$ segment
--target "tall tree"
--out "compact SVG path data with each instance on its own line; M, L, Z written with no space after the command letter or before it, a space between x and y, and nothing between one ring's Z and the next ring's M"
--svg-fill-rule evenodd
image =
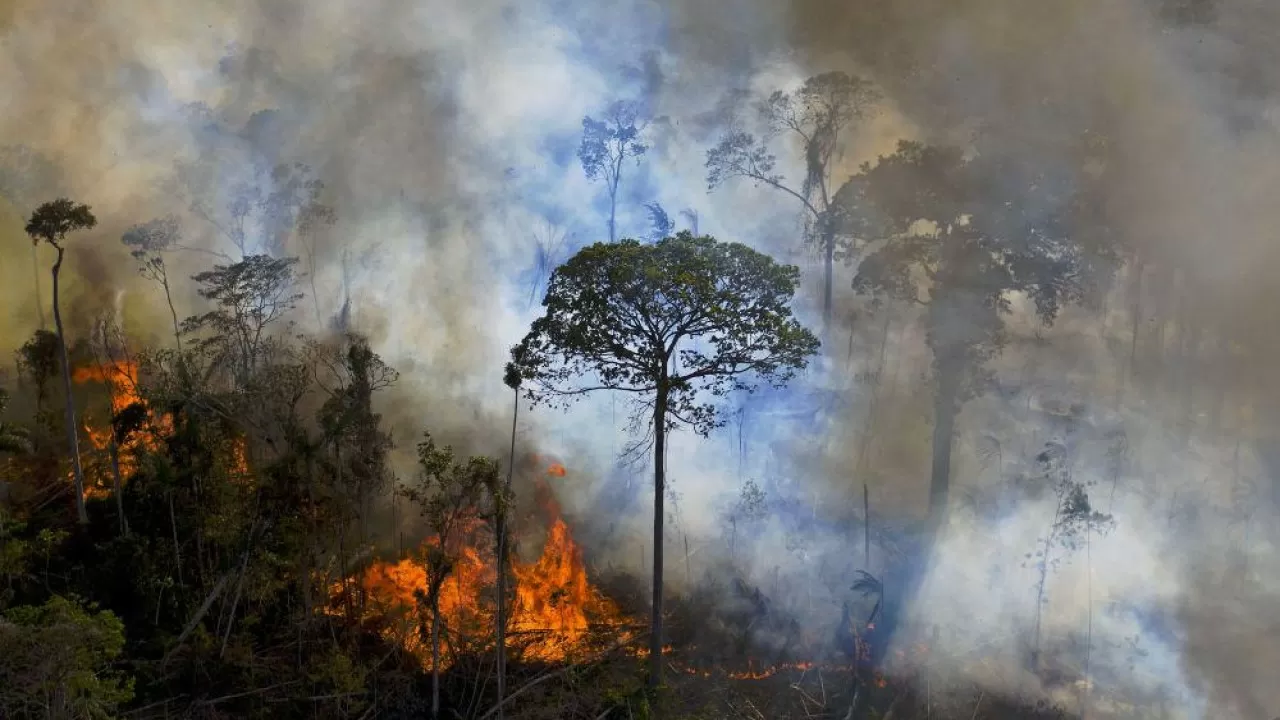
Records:
M77 204L66 198L60 198L39 206L31 216L25 229L35 245L44 242L56 249L56 259L52 269L53 311L60 349L61 365L65 399L65 419L67 438L73 464L77 511L79 523L88 524L84 493L84 476L79 452L76 413L72 394L70 365L60 309L60 274L65 252L64 240L69 233L93 228L96 224L96 219L87 205Z
M1087 196L1060 178L1026 177L996 156L967 160L959 150L903 141L892 156L882 157L850 182L859 190L847 196L857 204L842 208L842 214L878 237L859 265L852 285L861 293L885 296L923 307L928 343L933 355L934 415L929 510L932 528L941 520L947 504L955 420L964 401L985 391L992 379L985 363L1000 351L1006 340L1005 316L1011 312L1011 294L1021 291L1032 300L1042 323L1052 323L1064 303L1093 298L1114 264L1106 245L1087 242L1088 229L1077 226L1088 215L1079 203Z
M203 314L187 318L181 326L184 333L210 332L198 342L199 349L213 353L213 360L228 365L239 384L247 383L255 373L270 337L268 329L292 310L303 296L295 291L297 279L294 268L298 258L275 258L265 255L250 255L231 265L215 265L213 269L192 276L200 285L199 294L214 303L214 309Z
M60 185L61 174L58 168L46 157L26 146L19 145L0 148L0 194L22 213L29 213L37 198L45 193L54 194ZM40 277L38 245L32 244L32 265L34 294L40 329L45 329L46 325Z
M506 643L508 598L509 514L513 498L512 482L514 470L521 384L520 365L519 361L508 363L504 373L504 383L513 390L513 412L508 465L504 485L493 490L493 510L496 545L496 560L497 566L495 635L496 639L497 709L499 720L503 719L506 684Z
M790 305L798 284L799 272L743 245L684 232L651 245L632 240L588 246L554 271L544 303L545 312L515 349L505 378L510 386L520 379L531 402L568 402L600 389L630 393L637 401L637 420L649 426L654 470L654 536L650 687L659 686L662 676L663 524L666 487L665 456L667 433L681 425L705 436L725 422L714 400L734 390L752 391L763 381L778 388L788 382L818 349L819 341L793 317Z
M838 159L844 148L842 134L851 126L868 115L881 95L867 80L841 72L829 72L809 77L794 94L776 90L757 107L766 127L765 135L759 138L740 128L732 128L706 156L708 188L713 190L731 178L745 178L778 190L798 201L805 212L806 240L815 247L823 262L823 313L824 333L828 328L832 311L834 262L838 251L837 227L832 211L836 193L832 179L833 161ZM769 144L781 136L790 136L799 140L804 158L804 180L797 186L775 171L776 157Z
M583 133L578 155L585 174L591 180L604 180L610 203L608 229L610 243L616 240L616 214L619 189L624 163L629 157L637 160L647 152L648 147L640 138L647 124L641 116L641 106L633 101L615 101L608 106L600 120L587 116L582 121Z
M164 255L172 250L179 244L181 237L181 229L178 219L174 216L170 215L154 219L146 223L133 226L122 235L122 243L131 249L131 254L139 263L139 271L142 276L158 284L163 291L171 316L175 342L178 350L182 349L180 325L174 304Z

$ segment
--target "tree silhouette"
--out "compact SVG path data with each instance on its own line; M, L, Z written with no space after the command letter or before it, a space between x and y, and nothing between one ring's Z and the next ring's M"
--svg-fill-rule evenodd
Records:
M64 241L68 233L94 228L96 219L87 205L74 203L65 197L38 206L31 216L25 229L35 245L45 241L57 251L56 260L52 267L53 311L60 349L65 402L65 420L69 449L72 457L78 518L80 523L88 524L84 495L84 477L79 450L75 408L72 396L70 368L63 324L60 310L59 279L65 252Z
M53 194L61 184L61 174L58 168L46 157L26 146L18 145L0 148L0 193L22 213L29 213L38 196L44 193ZM32 266L34 294L40 329L46 329L46 320L43 303L38 252L38 245L32 244Z
M196 345L201 350L212 353L213 359L230 367L237 381L244 385L253 377L269 339L268 328L294 308L303 295L294 291L297 279L294 269L298 258L275 258L265 255L249 255L239 262L228 265L215 265L213 269L192 277L200 285L199 294L215 304L215 309L200 315L187 318L182 325L183 334L207 332Z
M841 207L842 222L857 223L858 232L877 238L859 265L852 285L858 292L897 299L924 308L928 344L933 353L934 417L929 512L935 528L947 506L954 424L962 403L986 390L993 378L984 364L1000 351L1006 340L1004 318L1012 309L1010 295L1019 291L1031 299L1042 322L1052 323L1064 303L1091 298L1111 267L1104 249L1079 240L1076 219L1081 213L1078 193L1053 194L1053 179L1041 178L1040 191L1021 189L1031 197L1011 198L991 194L990 179L1006 175L997 158L967 160L959 150L903 141L892 156L882 157L850 182L849 204ZM1024 213L1020 203L1046 210Z
M617 200L624 161L629 158L639 158L647 152L648 148L640 139L647 123L642 119L640 105L631 101L614 101L608 107L599 121L589 116L583 118L583 134L578 153L584 172L589 180L600 179L604 181L610 202L608 229L610 242L616 241L616 216Z
M139 273L144 277L158 284L164 292L166 301L171 314L175 342L178 350L182 349L180 325L174 304L165 258L166 253L172 251L181 240L181 227L177 218L172 215L154 219L146 223L135 225L124 233L121 239L122 243L131 249L131 254L139 263Z
M758 108L768 128L766 137L758 138L742 129L732 129L706 155L708 189L714 189L735 176L774 188L798 200L805 211L806 240L815 246L823 261L823 313L824 333L830 322L833 298L833 267L837 252L837 224L832 212L836 191L832 186L832 163L843 149L841 134L857 121L867 116L881 95L867 80L841 72L829 72L809 77L794 94L779 90L772 93ZM769 141L780 135L794 135L802 144L805 161L805 177L800 185L789 184L783 175L775 171L776 157L769 149Z
M667 433L679 425L689 427L704 437L725 422L713 400L735 390L752 391L760 381L782 387L818 349L819 341L793 317L790 305L798 282L799 272L745 246L684 232L651 245L629 240L586 247L554 272L544 303L545 312L515 349L505 377L509 386L522 381L531 402L567 403L599 389L629 393L637 400L636 423L648 422L652 443L655 488L652 623L649 683L654 688L662 682L663 504L666 492L664 463Z
M1067 556L1089 542L1089 534L1095 531L1105 533L1115 526L1113 517L1093 509L1088 493L1090 482L1076 479L1073 472L1071 454L1067 446L1057 442L1048 442L1034 460L1038 475L1055 497L1055 510L1053 518L1045 534L1037 540L1037 548L1025 558L1037 573L1036 592L1036 608L1031 648L1031 662L1033 670L1038 670L1041 650L1043 611L1048 601L1046 594L1048 575L1060 566Z

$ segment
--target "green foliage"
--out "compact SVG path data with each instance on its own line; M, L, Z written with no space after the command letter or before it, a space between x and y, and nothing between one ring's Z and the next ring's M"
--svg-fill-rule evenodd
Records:
M97 220L87 205L77 204L66 198L59 198L53 201L42 204L32 214L24 230L36 244L43 241L58 248L60 243L68 233L95 227Z
M1076 196L1053 188L1069 183L1057 178L1043 178L1011 190L991 181L1007 171L999 156L969 159L958 150L902 141L895 153L865 166L840 199L842 231L862 236L875 247L860 261L852 286L859 292L927 306L926 323L938 381L951 384L958 401L982 392L992 379L982 366L1002 348L1007 338L1003 318L1011 310L1011 293L1022 292L1032 299L1043 323L1052 323L1063 304L1084 300L1112 267L1085 239L1092 229L1077 222L1084 215ZM1024 210L1027 205L1041 209L1034 214Z
M417 447L418 463L421 471L419 485L402 487L403 494L420 507L421 512L446 553L450 552L457 533L463 529L469 521L480 517L484 499L490 492L499 490L500 473L498 464L487 457L475 456L464 462L459 461L451 446L439 446L428 432Z
M114 613L77 600L54 596L41 606L20 606L6 611L0 621L0 715L15 718L109 718L117 708L133 698L133 680L112 668L125 646L124 625Z
M705 435L723 423L715 405L698 400L703 390L719 397L735 390L751 391L758 379L778 387L791 379L818 349L819 341L792 316L790 304L798 283L799 269L781 265L747 246L683 232L650 246L631 240L587 246L553 273L544 303L545 312L513 352L506 379L523 381L527 397L536 402L571 401L595 389L611 389L642 395L654 393L661 387L669 393L669 417Z
M612 188L617 182L622 162L628 158L639 158L647 152L648 146L639 140L644 127L640 112L640 105L629 101L615 101L609 105L602 118L598 120L588 116L582 120L583 133L578 155L585 174L591 180L602 179Z
M764 492L756 481L749 479L743 486L734 512L735 516L745 522L750 522L763 520L767 513L766 497Z
M228 363L237 370L239 382L247 382L256 368L269 338L267 332L268 328L295 307L303 295L293 291L297 280L294 268L298 258L277 258L265 255L248 255L241 261L227 265L215 265L213 269L194 275L192 279L200 284L199 295L214 304L215 309L186 319L181 325L184 333L201 335L197 348L210 354L215 363Z
M129 228L120 238L124 245L130 248L132 257L139 262L139 272L144 278L166 285L168 281L163 254L177 248L182 235L180 222L176 216L168 215Z

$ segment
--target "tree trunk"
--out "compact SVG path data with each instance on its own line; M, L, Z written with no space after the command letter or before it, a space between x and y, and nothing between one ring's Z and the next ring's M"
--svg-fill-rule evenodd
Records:
M663 534L665 479L665 451L666 435L665 418L667 410L668 394L667 380L664 371L663 376L659 381L655 399L654 418L654 479L655 483L653 557L652 606L650 649L650 668L648 681L650 689L661 687L663 666L662 655L662 640L663 618L662 610L663 590Z
M959 380L953 372L944 371L939 375L935 401L935 418L932 442L932 454L931 477L929 500L929 518L931 531L935 532L939 528L944 517L948 501L951 461L955 420L958 413L957 400L958 402Z
M166 299L171 315L176 346L177 350L181 353L182 349L180 325L172 299L170 287L167 278L167 270L162 265L162 270L165 274L162 277L162 285L165 293Z
M821 246L823 254L823 305L822 314L824 338L830 336L831 328L831 319L833 303L833 275L835 240L833 232L829 229L824 228L821 237Z
M69 448L72 458L78 520L79 524L88 524L88 519L85 503L85 482L78 445L78 430L76 424L76 414L72 394L71 376L69 358L59 306L59 274L64 256L63 248L55 245L57 252L57 259L52 269L53 291L53 310L56 329L59 340L65 401L65 422Z
M38 243L32 243L32 249L33 271L35 286L35 294L40 330L45 330L47 325L42 300L42 292L40 280L40 271L38 253Z
M514 396L509 466L503 496L497 500L497 581L496 585L497 605L495 633L496 637L497 713L498 720L502 720L505 695L505 648L507 616L507 514L506 502L510 495L512 482L519 402L519 392L517 387L513 392Z
M620 162L615 169L614 180L609 190L610 200L610 210L608 226L609 236L610 243L616 242L616 204L618 189L620 178Z
M433 719L438 719L440 715L440 623L439 600L439 586L432 595L432 686L431 715Z
M1056 538L1056 534L1063 507L1061 498L1055 511L1055 515L1048 534L1044 540L1039 563L1037 567L1038 573L1038 579L1036 589L1036 604L1031 653L1031 670L1037 674L1040 670L1042 623L1047 583L1047 576L1050 569L1051 555Z
M173 489L167 491L167 500L172 533L173 546L175 559L175 571L178 578L179 584L183 584L182 565L180 553L180 546L173 500Z
M122 493L122 480L119 459L119 448L113 437L110 443L109 450L113 476L113 493L115 498L119 520L120 533L122 537L129 534L127 519L125 515Z
M1142 312L1142 302L1143 280L1145 266L1140 259L1135 259L1134 264L1131 291L1131 326L1128 376L1135 377L1137 373L1137 354Z

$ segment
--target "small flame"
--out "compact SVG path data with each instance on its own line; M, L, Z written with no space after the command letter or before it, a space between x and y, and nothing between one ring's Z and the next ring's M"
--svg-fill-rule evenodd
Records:
M552 463L547 469L547 474L554 477L565 477L567 473L565 466L559 463Z

